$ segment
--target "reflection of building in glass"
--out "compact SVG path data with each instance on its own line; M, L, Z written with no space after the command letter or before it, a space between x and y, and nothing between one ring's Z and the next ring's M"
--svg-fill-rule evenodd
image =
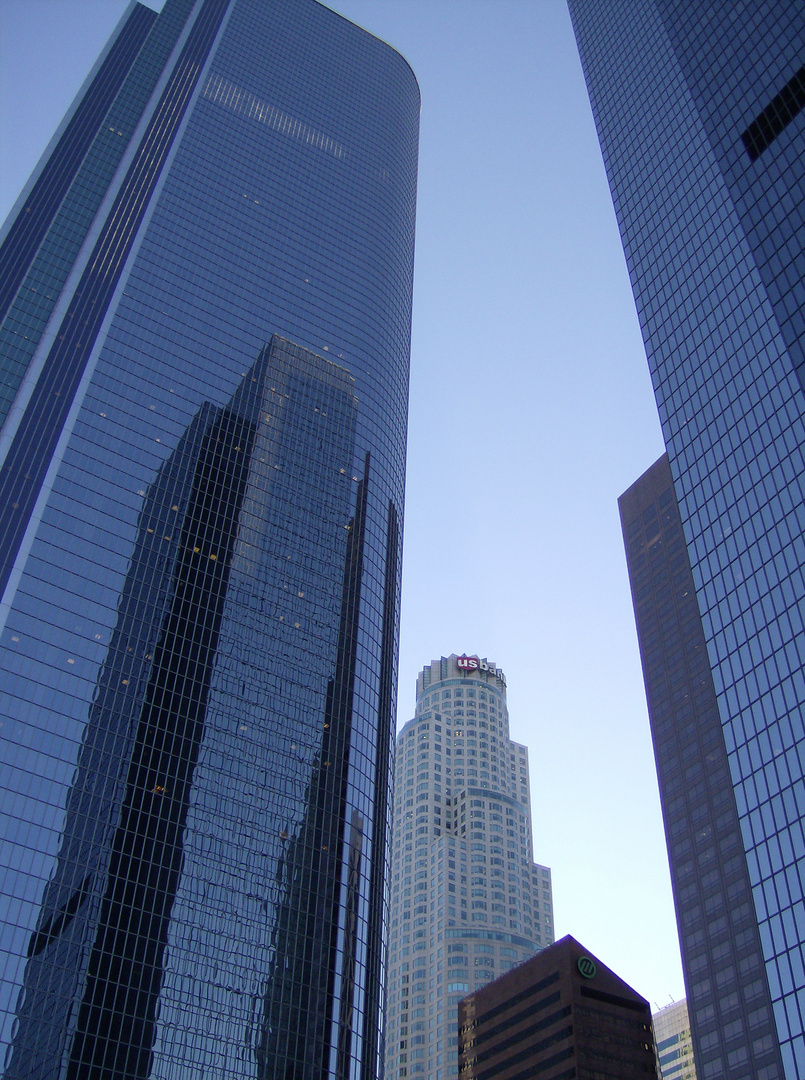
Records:
M690 1024L686 1000L682 1000L672 1003L656 1012L652 1017L656 1045L662 1080L696 1080Z
M265 975L290 953L307 955L307 941L299 945L300 925L316 944L314 971L324 980L329 972L326 930L335 903L344 764L349 750L351 671L355 655L355 605L358 601L365 477L359 484L359 514L350 507L356 407L351 376L334 364L275 338L223 410L204 404L146 497L134 553L68 806L59 868L46 893L36 934L31 939L14 1065L25 1076L24 1059L43 1059L64 1047L68 1011L82 988L69 1076L98 1068L113 1075L148 1075L158 996L163 1014L170 1005L171 967L164 959L174 903L204 890L226 902L226 881L248 875L277 918L288 890L296 891L296 923L269 926L260 963ZM307 549L317 563L295 581L325 618L320 643L343 669L322 685L323 701L308 697L300 706L319 710L323 723L290 767L284 763L280 700L255 712L241 705L237 686L260 682L260 650L287 643L282 586L272 572L293 543L289 522L313 535L323 516L335 525ZM242 795L221 792L220 778L252 772L242 761L267 754L274 781L281 780L299 816L324 807L315 837L308 836L304 819L267 839L263 823L273 810L266 776L250 796L250 819L242 820ZM182 837L190 815L191 829L207 833L237 824L237 842L214 867ZM202 944L206 960L223 966L216 922L205 927L201 909L188 905L182 916L182 936ZM298 986L285 1009L297 1018L281 1032L284 1045L301 1024ZM328 1016L323 991L308 1012L316 1027ZM57 1011L50 1003L55 953L60 977ZM338 601L345 563L349 573L339 618ZM351 638L335 643L339 623L351 629ZM303 1030L300 1047L317 1045L312 1033ZM172 963L182 960L179 940L171 943ZM284 860L304 879L301 887L290 869L278 875ZM311 900L315 905L307 924L300 914ZM254 1032L255 1046L277 1030ZM334 711L336 680L342 708ZM223 772L205 767L212 757Z
M9 900L0 933L0 1026L8 1080L137 1080L218 1073L258 1079L376 1078L379 1069L389 773L394 696L418 92L409 68L394 51L312 0L168 0L160 16L136 6L124 20L4 236L0 339L9 407L1 438L0 574L4 591L0 693L0 884ZM30 336L18 333L23 310Z
M480 658L451 655L424 667L417 680L416 715L398 734L395 767L395 803L389 948L389 994L386 1072L388 1080L433 1074L434 1080L450 1080L457 1075L457 1007L461 997L525 960L554 940L550 869L533 863L528 755L526 747L510 741L505 679L502 670Z
M797 1080L805 1075L805 861L805 730L805 573L805 295L802 270L805 247L805 19L802 5L783 0L685 2L681 0L569 0L643 331L668 457L637 498L630 498L627 540L647 688L651 704L697 1072L714 1080Z

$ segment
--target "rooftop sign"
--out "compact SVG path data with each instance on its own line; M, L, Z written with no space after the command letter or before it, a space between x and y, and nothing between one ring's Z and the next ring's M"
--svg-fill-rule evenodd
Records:
M495 676L505 687L506 684L506 678L503 672L493 664L489 664L484 660L479 659L477 656L470 656L464 654L457 657L456 663L459 669L465 671L477 671Z

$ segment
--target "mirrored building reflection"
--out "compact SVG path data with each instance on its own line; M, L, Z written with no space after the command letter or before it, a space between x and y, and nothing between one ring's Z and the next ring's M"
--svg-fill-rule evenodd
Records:
M0 935L0 1024L7 1077L76 1080L219 1075L290 1080L379 1076L391 739L395 681L418 108L417 83L399 54L314 1L168 0L159 16L135 3L128 11L0 236L3 381L0 688L0 885L7 899Z

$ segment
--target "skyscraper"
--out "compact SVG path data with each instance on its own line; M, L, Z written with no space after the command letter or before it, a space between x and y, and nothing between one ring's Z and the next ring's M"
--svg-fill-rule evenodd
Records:
M690 1025L686 999L682 999L664 1007L654 1014L652 1018L656 1045L662 1080L696 1080Z
M0 1027L7 1078L117 1080L207 1074L302 1080L380 1076L384 914L394 702L419 95L415 78L398 53L313 0L168 0L160 14L132 4L0 235L2 381L0 607L0 887L6 899L0 944Z
M696 971L685 969L698 1070L703 1077L792 1078L805 1076L805 1031L801 1003L805 991L804 776L805 630L803 611L805 551L803 337L805 330L805 127L802 59L805 52L805 12L783 0L693 5L677 0L571 0L571 10L646 344L715 692L721 747L729 768L722 787L734 800L740 828L740 859L745 861L763 957L753 972L743 972L721 958L715 943L704 943L717 983L695 993ZM740 981L759 978L768 984L782 1062L753 1067L756 1048L719 1016L719 1003ZM693 864L693 889L707 890L711 883L706 859L719 826L684 781L679 796L695 831L688 857ZM706 926L732 912L719 906L703 910ZM684 768L708 763L693 746Z
M452 654L426 666L418 675L415 716L399 732L396 749L389 964L386 1076L390 1080L423 1076L438 1080L453 1080L457 1075L457 1006L466 993L514 967L554 940L550 869L533 863L528 759L526 747L510 741L505 676L501 668L478 657Z
M696 1049L705 1063L720 1057L758 1077L773 1066L782 1074L769 983L763 972L761 939L753 903L749 867L742 846L740 823L701 618L667 455L663 455L620 499L619 503L656 763L690 1017Z

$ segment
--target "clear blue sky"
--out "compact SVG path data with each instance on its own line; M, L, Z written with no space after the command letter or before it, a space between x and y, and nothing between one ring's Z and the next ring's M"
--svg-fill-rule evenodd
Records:
M572 32L563 0L336 0L330 5L401 50L419 78L423 98L400 674L400 722L412 715L416 673L427 662L451 651L476 653L502 665L508 679L512 737L530 746L536 859L553 867L557 934L572 933L649 999L661 1005L684 994L649 732L617 511L617 497L659 456L663 448L625 265ZM0 0L0 220L4 217L125 5L119 0Z

